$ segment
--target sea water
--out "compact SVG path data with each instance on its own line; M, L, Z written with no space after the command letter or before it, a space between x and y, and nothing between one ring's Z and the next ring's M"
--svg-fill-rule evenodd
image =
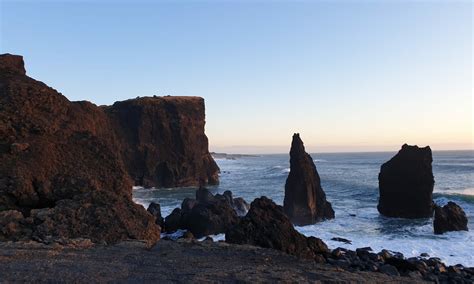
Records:
M364 153L331 153L311 154L321 178L322 186L335 211L335 219L307 226L295 227L299 231L308 236L315 236L324 240L330 248L342 247L352 249L369 246L375 251L386 249L401 252L407 257L418 256L422 253L427 253L432 257L439 257L446 263L451 265L458 264L474 267L474 151L442 151L433 153L433 170L435 178L434 201L441 206L452 200L462 207L468 216L470 231L450 232L438 236L433 233L432 218L414 220L410 219L388 218L381 216L376 209L378 201L378 175L381 165L393 156L396 152ZM261 196L266 196L272 199L278 204L283 204L285 182L289 171L289 155L263 155L256 157L242 157L234 160L222 159L216 160L221 170L220 185L208 188L214 193L220 193L230 189L235 197L242 197L250 203L254 199ZM151 201L160 203L163 216L167 216L174 208L179 207L184 197L194 197L196 188L149 189L134 188L134 200L146 208ZM330 240L335 237L339 237L351 240L352 245ZM213 236L222 240L223 235Z

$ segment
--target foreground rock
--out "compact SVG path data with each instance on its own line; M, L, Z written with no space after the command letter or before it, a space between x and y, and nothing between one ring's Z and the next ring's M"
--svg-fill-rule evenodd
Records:
M182 203L181 208L174 209L172 213L165 218L164 230L169 233L181 229L189 230L194 236L198 238L209 235L223 233L239 222L239 215L245 211L246 203L242 198L233 198L231 192L227 191L222 195L218 194L212 195L207 188L202 187L196 191L196 199L185 198Z
M399 152L390 160L381 166L381 170L379 174L379 187L380 195L378 207L378 211L383 215L390 217L413 218L425 218L432 217L433 211L433 206L432 195L434 184L434 179L432 171L432 155L430 147L421 148L404 144Z
M138 242L125 242L110 246L95 245L89 248L87 244L69 245L40 245L33 243L0 243L0 279L4 282L40 282L95 283L117 282L200 283L216 282L221 283L260 283L264 282L303 283L328 282L347 283L413 283L407 278L388 276L380 273L350 272L325 264L318 264L311 260L303 260L276 250L266 249L256 247L207 242L198 243L185 240L177 242L162 240L152 247Z
M285 188L284 207L284 211L293 223L297 225L306 225L315 223L322 220L334 218L334 211L330 203L326 200L326 196L321 186L320 178L313 161L310 155L306 153L303 143L298 134L294 133L290 153L290 172L286 181Z
M455 203L450 201L446 205L442 207L436 206L433 225L435 234L442 234L449 231L468 231L468 220L465 213L462 208Z
M0 225L0 240L14 240L33 239L46 242L56 238L71 238L84 237L97 242L115 242L129 238L144 239L154 243L160 236L159 227L154 224L153 218L143 208L132 201L131 191L132 183L120 157L114 132L110 130L109 118L99 107L87 102L71 102L53 89L25 75L22 58L18 56L0 55Z
M313 237L308 238L296 231L288 218L284 213L281 207L277 205L271 200L265 197L261 197L254 200L251 204L250 209L246 216L242 218L238 225L235 226L226 232L226 242L237 244L246 244L275 249L300 257L310 259L314 259L319 262L324 262L324 255L329 251L325 243L320 239Z

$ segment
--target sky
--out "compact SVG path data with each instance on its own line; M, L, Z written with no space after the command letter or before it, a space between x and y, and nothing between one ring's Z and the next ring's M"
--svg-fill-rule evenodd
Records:
M88 100L100 105L139 96L168 95L202 96L206 104L206 130L212 151L235 153L284 153L289 151L292 133L299 132L309 152L396 151L404 144L430 145L433 150L473 149L473 40L472 3L468 1L109 1L0 1L0 53L23 54L28 75L53 87L71 100Z

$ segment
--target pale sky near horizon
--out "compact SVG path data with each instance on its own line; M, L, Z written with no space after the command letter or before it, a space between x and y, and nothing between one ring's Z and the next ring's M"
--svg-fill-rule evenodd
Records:
M206 103L206 132L209 138L211 151L238 153L288 153L292 134L299 132L309 152L365 151L397 151L403 143L431 146L433 150L460 149L473 149L473 72L472 49L473 29L471 1L201 1L10 1L0 0L0 52L24 55L28 75L53 87L71 100L88 100L100 105L139 96L166 95L204 96Z

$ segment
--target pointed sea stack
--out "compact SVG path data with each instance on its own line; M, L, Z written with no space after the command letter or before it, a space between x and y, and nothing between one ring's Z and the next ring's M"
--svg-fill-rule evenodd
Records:
M306 153L303 143L297 132L293 137L290 153L290 172L286 181L285 187L284 208L285 213L295 225L299 226L312 224L325 219L331 219L335 217L331 204L326 200L326 196L321 186L320 178L313 161L310 155Z
M432 217L433 213L433 206L432 195L434 184L434 177L432 171L432 153L429 146L421 148L404 144L399 152L390 160L382 165L379 175L379 187L380 195L378 207L380 214L390 217L413 218L425 218Z

